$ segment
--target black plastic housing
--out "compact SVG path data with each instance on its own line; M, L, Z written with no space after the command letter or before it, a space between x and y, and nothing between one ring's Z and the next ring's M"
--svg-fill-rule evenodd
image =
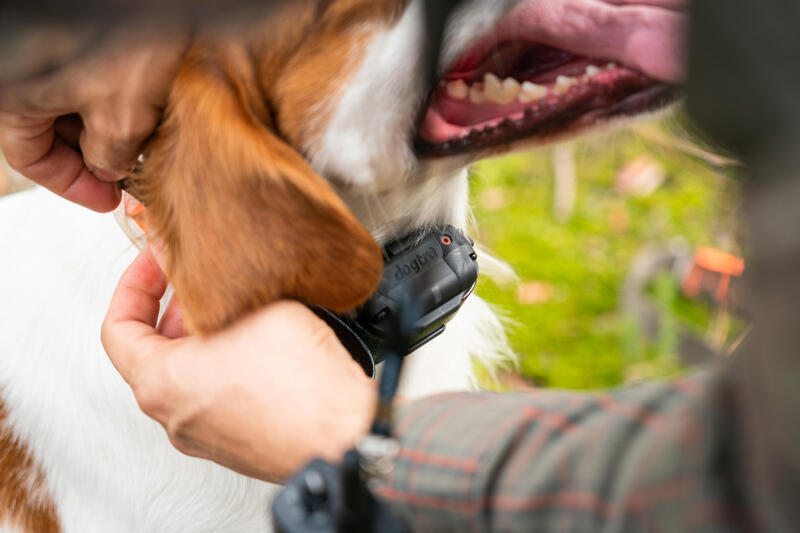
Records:
M411 302L418 307L413 315L421 317L412 326L413 335L409 353L442 333L447 323L474 289L479 272L474 242L453 226L449 225L415 232L403 238L391 242L384 247L385 261L384 273L376 292L361 309L357 318L357 325L372 335L384 339L391 333L392 316L397 314L403 302Z

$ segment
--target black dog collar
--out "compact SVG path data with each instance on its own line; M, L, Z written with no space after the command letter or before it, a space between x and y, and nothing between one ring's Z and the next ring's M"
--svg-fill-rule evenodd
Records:
M475 243L452 225L419 230L387 244L384 248L384 272L377 290L353 317L340 316L324 309L314 308L315 313L328 323L344 346L370 377L375 376L375 365L382 361L382 354L391 330L392 318L401 315L401 305L417 306L413 315L421 317L413 324L413 334L407 355L444 332L447 323L456 313L464 301L474 290L478 275L477 254L473 247Z

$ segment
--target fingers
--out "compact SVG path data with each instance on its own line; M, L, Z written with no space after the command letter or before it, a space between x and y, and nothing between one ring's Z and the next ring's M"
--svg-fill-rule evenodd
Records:
M32 180L63 197L97 211L103 212L112 210L119 204L120 192L117 184L102 182L89 172L80 153L71 148L56 135L53 119L28 119L3 115L0 118L0 146L10 166Z
M56 120L54 125L56 136L71 148L78 150L79 148L79 141L83 126L82 120L78 114L72 114L68 115L62 116Z
M186 329L183 318L183 312L177 297L173 296L166 309L157 328L160 334L171 339L186 337L189 333Z
M168 254L168 249L166 243L152 232L148 233L148 246L156 262L161 268L162 272L167 272ZM134 199L134 201L139 202Z
M145 141L155 129L158 121L158 113L152 108L146 105L137 105L133 104L112 112L103 112L96 109L90 114L84 117L84 129L80 136L80 148L86 165L102 181L117 181L133 169Z
M173 410L185 403L184 390L179 386L183 378L194 369L185 364L187 353L194 356L194 350L182 350L182 341L171 340L182 335L180 308L175 299L167 312L160 328L156 327L161 299L164 295L167 285L165 277L148 247L143 250L123 275L113 296L101 332L101 340L112 363L125 381L129 384L140 407L145 414L162 424L169 433L175 415ZM189 376L190 391L196 380Z
M152 255L149 248L145 248L123 275L113 296L102 328L101 337L103 345L116 369L128 383L133 383L144 359L170 340L161 336L156 329L160 305L160 300L166 290L167 285L164 275Z
M322 362L334 364L345 363L352 375L370 381L359 364L355 361L328 324L321 319L305 305L296 301L283 300L271 303L243 320L233 328L252 328L254 323L258 324L258 331L263 340L261 344L279 352L295 350L299 341L306 348L294 357L305 360L309 366L317 367Z
M179 33L173 36L155 35L147 45L135 44L129 40L130 36L120 35L113 47L118 53L98 57L95 64L102 74L96 77L90 71L82 70L79 76L81 88L77 92L100 96L84 100L80 108L85 128L80 140L80 147L87 165L102 180L116 180L133 169L145 141L155 130L167 103L172 82L180 67L187 42ZM138 44L143 36L137 34L133 37Z
M68 199L98 211L110 211L119 204L120 193L116 182L134 167L144 142L155 129L167 102L172 82L180 67L189 41L188 34L180 30L165 36L160 28L153 31L138 27L129 31L116 32L94 53L32 80L0 87L0 146L11 166L34 181Z
M183 310L178 300L177 295L173 294L157 328L160 334L171 339L186 337L189 333L185 326ZM162 272L166 272L167 258L167 248L163 241L151 233L148 236L148 248L153 257L154 261L158 264ZM128 195L125 200L138 204L138 201Z

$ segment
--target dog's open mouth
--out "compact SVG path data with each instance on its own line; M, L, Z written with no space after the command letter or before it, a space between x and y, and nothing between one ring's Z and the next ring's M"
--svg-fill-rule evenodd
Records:
M639 114L662 107L678 98L679 90L675 85L663 82L645 74L638 68L614 60L575 53L552 45L554 38L546 44L529 40L530 35L512 29L504 31L502 22L493 35L491 44L480 42L460 57L446 74L432 94L415 142L418 155L428 157L442 157L475 150L483 150L526 138L542 140L563 136L613 118ZM675 11L664 11L670 17Z

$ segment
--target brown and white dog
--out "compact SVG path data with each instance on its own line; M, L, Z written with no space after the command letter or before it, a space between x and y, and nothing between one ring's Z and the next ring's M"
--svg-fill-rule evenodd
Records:
M135 191L148 204L148 223L168 246L168 275L194 331L212 331L275 298L290 297L342 311L354 308L372 292L382 268L378 243L429 224L446 223L465 228L469 217L466 165L480 158L573 135L662 107L675 100L681 71L684 0L506 0L465 2L450 21L445 40L441 81L435 88L423 85L422 4L420 0L313 0L291 3L248 32L197 37L174 84L165 120L145 152L142 166L132 178ZM9 197L0 204L0 291L5 301L0 318L0 532L268 531L268 502L275 488L174 451L159 426L140 413L131 394L106 359L97 335L113 286L136 252L111 216L95 215L38 190ZM480 299L472 297L442 335L409 358L403 393L413 396L473 386L472 360L496 361L508 356L500 321Z

